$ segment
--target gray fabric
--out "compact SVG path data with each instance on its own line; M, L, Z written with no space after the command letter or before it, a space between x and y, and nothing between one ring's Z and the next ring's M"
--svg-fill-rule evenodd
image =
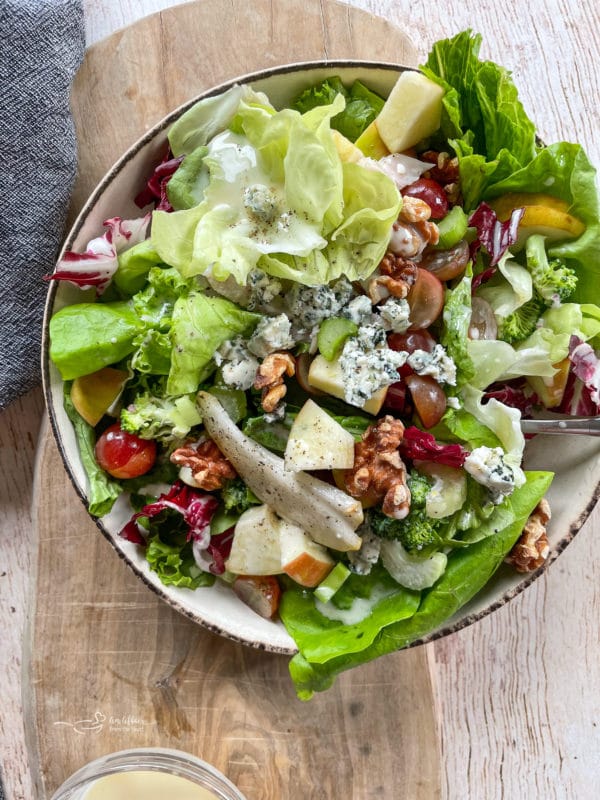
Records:
M0 172L2 179L0 222L0 410L40 381L39 357L43 308L47 286L42 277L51 271L64 233L64 224L76 168L76 141L69 109L70 84L85 52L82 0L0 0Z

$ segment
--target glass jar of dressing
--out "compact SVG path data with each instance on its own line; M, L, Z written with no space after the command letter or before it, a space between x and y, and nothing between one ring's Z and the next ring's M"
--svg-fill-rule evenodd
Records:
M71 776L54 794L51 800L164 800L171 797L180 800L246 800L231 782L215 768L196 757L178 750L155 748L140 748L122 751L101 757L87 764Z

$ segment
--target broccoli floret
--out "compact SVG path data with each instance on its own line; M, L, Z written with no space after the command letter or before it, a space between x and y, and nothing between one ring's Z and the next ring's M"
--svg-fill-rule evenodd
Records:
M145 439L156 439L163 442L169 442L182 438L188 434L190 429L201 422L201 417L191 396L186 395L175 398L160 398L153 395L149 392L144 392L135 397L134 401L121 411L121 426L125 431L136 434Z
M406 518L399 520L388 517L377 511L371 511L370 520L373 532L384 539L393 540L399 540L405 549L409 551L420 551L435 545L439 545L441 541L437 531L440 525L440 521L427 516L423 508L412 507Z
M431 484L426 476L419 473L416 470L412 470L407 478L407 482L411 495L411 509L416 508L424 508L426 500L426 497L431 488Z
M501 339L509 343L521 341L525 339L533 333L536 329L539 319L545 308L544 301L537 295L502 320L499 327L498 336Z
M540 235L533 235L528 238L526 246L527 267L531 274L534 288L547 306L566 301L573 293L577 285L578 278L574 270L570 268L560 259L548 260L544 245L544 237Z
M251 506L260 502L246 485L240 477L227 482L221 491L221 498L226 512L241 514Z

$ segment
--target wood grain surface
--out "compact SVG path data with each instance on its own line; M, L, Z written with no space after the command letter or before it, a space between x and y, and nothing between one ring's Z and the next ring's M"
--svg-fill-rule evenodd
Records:
M41 438L34 493L34 520L38 541L35 604L29 651L26 728L37 797L47 797L75 769L100 754L134 746L173 746L193 753L222 769L251 800L318 798L440 797L441 764L427 648L411 650L354 671L308 705L296 700L287 667L287 659L242 647L211 634L168 608L128 571L88 517L65 476L53 441L47 429ZM220 0L206 0L201 4L188 4L143 20L91 48L75 81L72 106L80 146L78 179L73 202L77 208L120 152L172 108L206 88L239 74L286 61L367 54L354 33L359 28L378 49L380 59L414 62L415 53L403 33L382 20L332 2L232 2L226 12ZM243 24L248 36L227 64L217 57L228 45L233 21ZM198 39L210 24L210 47L198 48ZM264 28L271 32L263 47L256 47ZM102 113L109 102L114 115Z
M600 525L599 508L556 564L523 595L478 624L434 645L443 775L443 798L472 800L591 800L600 796L600 678L598 608L600 597L600 569L595 539ZM483 56L503 63L512 70L523 101L546 142L566 138L583 142L593 162L600 164L600 8L596 0L545 0L536 4L512 0L448 0L442 5L425 0L349 0L350 5L378 14L408 33L423 59L433 41L470 26L484 35ZM9 800L29 800L36 797L30 782L28 759L24 748L20 683L20 639L29 604L28 591L34 542L30 512L32 465L42 406L39 392L34 392L0 415L0 496L2 540L0 546L0 672L3 676L0 717L0 760ZM149 13L174 6L177 0L84 0L88 45ZM245 31L237 25L236 32L241 37ZM367 57L380 57L371 50ZM229 59L229 51L218 58Z

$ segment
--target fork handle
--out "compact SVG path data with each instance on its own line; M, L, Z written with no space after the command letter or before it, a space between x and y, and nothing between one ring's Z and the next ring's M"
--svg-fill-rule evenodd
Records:
M555 419L533 419L521 420L521 428L524 433L537 434L584 434L590 436L600 436L600 417L594 417L571 418Z

